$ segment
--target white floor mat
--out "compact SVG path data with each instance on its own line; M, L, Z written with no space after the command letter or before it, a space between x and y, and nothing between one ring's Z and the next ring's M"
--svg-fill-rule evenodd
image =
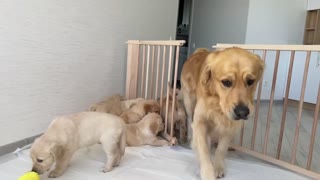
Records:
M115 168L110 173L102 173L98 171L103 165L106 160L106 157L99 144L89 149L84 149L77 152L74 157L70 166L62 176L55 180L143 180L195 180L200 179L198 174L199 172L198 164L195 158L193 151L180 147L152 147L148 146L140 147L131 147L127 148L124 158L123 158L119 167ZM234 160L227 159L226 161L227 165L225 178L222 180L283 180L287 179L294 180L304 180L306 178L285 170L267 165L260 164L238 160ZM18 158L11 160L0 165L0 180L17 180L20 175L31 169L31 161L29 158L29 150L20 152ZM41 180L48 180L47 174L41 175Z

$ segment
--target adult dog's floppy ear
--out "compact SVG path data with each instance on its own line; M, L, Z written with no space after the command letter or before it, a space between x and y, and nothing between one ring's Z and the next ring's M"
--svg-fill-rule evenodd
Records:
M262 76L265 68L265 63L261 58L259 55L255 54L253 54L257 57L258 63L258 67L257 67L259 71L258 70L259 75L258 73L259 77L257 78L261 79Z
M201 82L203 85L207 85L209 81L212 77L212 73L211 70L208 65L206 65L203 70L201 77Z

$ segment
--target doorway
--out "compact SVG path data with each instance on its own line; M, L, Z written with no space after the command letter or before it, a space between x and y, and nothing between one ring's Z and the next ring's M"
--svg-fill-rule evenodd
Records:
M189 39L190 35L190 28L192 9L192 0L179 0L178 17L177 21L176 40L184 40L187 42L180 48L179 57L178 71L177 84L177 88L179 88L180 90L181 85L180 83L180 79L182 67L188 56Z

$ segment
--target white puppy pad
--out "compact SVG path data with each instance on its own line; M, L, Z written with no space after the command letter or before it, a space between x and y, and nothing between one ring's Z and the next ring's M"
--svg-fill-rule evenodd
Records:
M143 180L199 180L199 169L196 157L193 151L178 146L176 147L153 147L149 146L137 147L130 147L126 148L125 155L121 162L120 166L115 168L110 173L103 173L98 170L105 164L106 156L99 144L90 148L79 150L74 156L70 166L61 177L55 179L58 180ZM226 171L224 180L282 180L286 179L299 180L303 180L307 178L279 168L268 165L232 159L226 159ZM0 165L0 179L7 180L17 180L19 176L31 169L32 164L29 155L29 149L18 153L18 158L11 160ZM41 176L41 180L48 180L47 173L42 175Z

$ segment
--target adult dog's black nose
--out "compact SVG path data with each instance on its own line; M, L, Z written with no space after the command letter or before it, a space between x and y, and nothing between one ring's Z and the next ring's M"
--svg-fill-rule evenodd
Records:
M240 105L237 105L234 109L235 120L241 120L239 119L247 120L248 118L248 114L249 116L250 111L248 107L242 104L238 104Z

